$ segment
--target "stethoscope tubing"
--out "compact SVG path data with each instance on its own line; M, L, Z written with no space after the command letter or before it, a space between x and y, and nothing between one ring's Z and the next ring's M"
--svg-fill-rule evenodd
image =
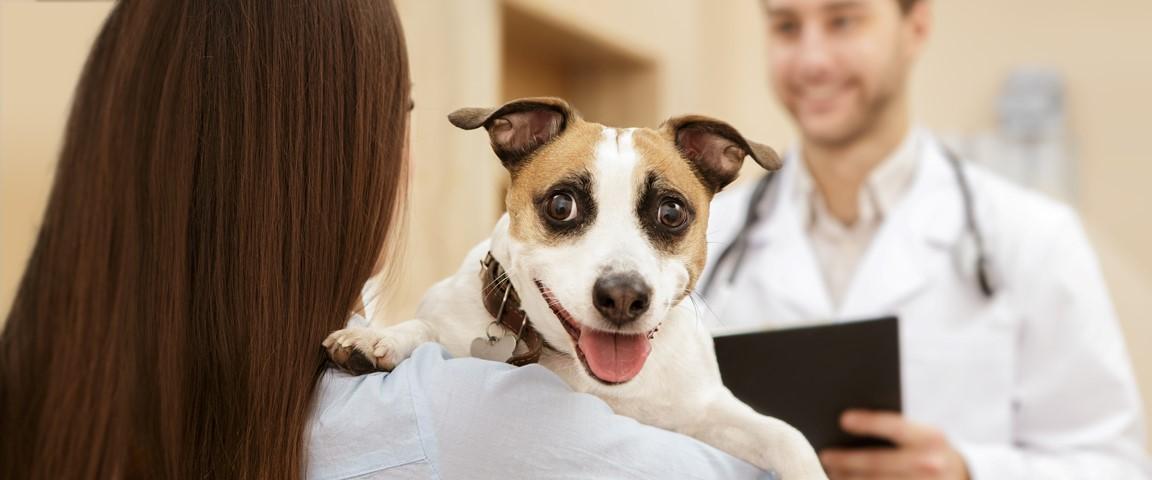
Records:
M770 172L758 181L747 203L744 221L736 235L721 251L709 275L703 279L700 290L701 295L706 297L711 293L717 279L721 275L724 266L730 262L729 258L735 255L725 279L726 285L733 284L741 269L748 249L748 238L751 232L761 221L761 205L774 181L777 172ZM937 146L941 149L953 171L961 194L964 213L965 228L972 237L976 252L975 269L978 288L985 298L991 299L996 293L988 275L989 264L983 235L976 218L974 197L967 173L959 156L947 147L937 142Z

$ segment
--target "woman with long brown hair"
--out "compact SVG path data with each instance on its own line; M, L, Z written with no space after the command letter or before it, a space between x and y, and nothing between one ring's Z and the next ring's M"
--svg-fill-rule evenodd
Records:
M345 324L366 281L389 262L381 257L395 229L405 186L407 112L411 105L406 51L397 13L389 1L126 0L115 6L95 43L78 85L52 191L39 235L0 340L0 478L266 478L398 476L480 477L500 472L510 477L577 476L701 476L749 473L749 467L692 440L617 417L595 398L570 392L550 372L467 359L446 360L439 346L425 347L393 373L353 377L327 370L321 340Z
M342 325L390 232L404 182L403 147L409 78L399 22L388 2L165 1L125 1L115 6L94 45L79 82L47 209L1 342L3 478L158 477L298 477L313 387L325 364L317 340Z

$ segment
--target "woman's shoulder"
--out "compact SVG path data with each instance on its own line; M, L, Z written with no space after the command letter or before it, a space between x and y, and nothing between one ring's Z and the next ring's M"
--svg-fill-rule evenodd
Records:
M411 384L398 375L382 372L357 376L330 368L324 373L317 386L316 402L306 438L307 479L337 479L390 477L437 478L436 472L428 451L436 442L420 425L428 420L420 417L415 406Z
M640 424L632 419L614 414L609 406L596 396L573 392L555 373L536 365L520 367L470 358L451 359L441 345L429 344L419 348L390 374L380 373L356 377L332 370L322 379L309 441L309 478L356 478L376 476L394 478L484 478L495 476L546 478L737 478L757 478L761 471L691 438Z
M536 372L525 371L523 375L508 375L515 367L473 359L449 359L448 353L439 345L429 344L419 348L391 373L383 372L357 376L335 369L327 370L318 383L316 401L307 437L308 478L331 479L390 477L438 478L439 436L448 437L450 451L456 448L456 433L474 423L461 421L445 410L456 410L483 415L500 414L502 399L512 394L534 402L540 396L555 398L567 389L551 373L543 370ZM521 414L521 421L527 421L531 414Z

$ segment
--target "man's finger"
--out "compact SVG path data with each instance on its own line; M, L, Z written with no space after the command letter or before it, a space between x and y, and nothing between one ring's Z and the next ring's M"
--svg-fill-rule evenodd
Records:
M898 445L920 445L943 441L941 434L934 429L908 421L899 413L880 411L856 410L848 410L841 417L841 426L848 432L858 435L878 437L887 439Z

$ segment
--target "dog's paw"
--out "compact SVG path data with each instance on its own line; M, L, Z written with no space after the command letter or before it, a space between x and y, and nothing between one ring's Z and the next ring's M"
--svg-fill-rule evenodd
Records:
M827 476L814 449L806 438L800 431L789 425L776 419L771 419L778 422L774 431L772 443L769 449L770 457L765 463L773 469L780 480L828 480Z
M331 361L344 370L354 374L362 374L377 371L390 371L407 356L386 332L368 327L352 327L333 332L324 340L323 345L327 350Z

